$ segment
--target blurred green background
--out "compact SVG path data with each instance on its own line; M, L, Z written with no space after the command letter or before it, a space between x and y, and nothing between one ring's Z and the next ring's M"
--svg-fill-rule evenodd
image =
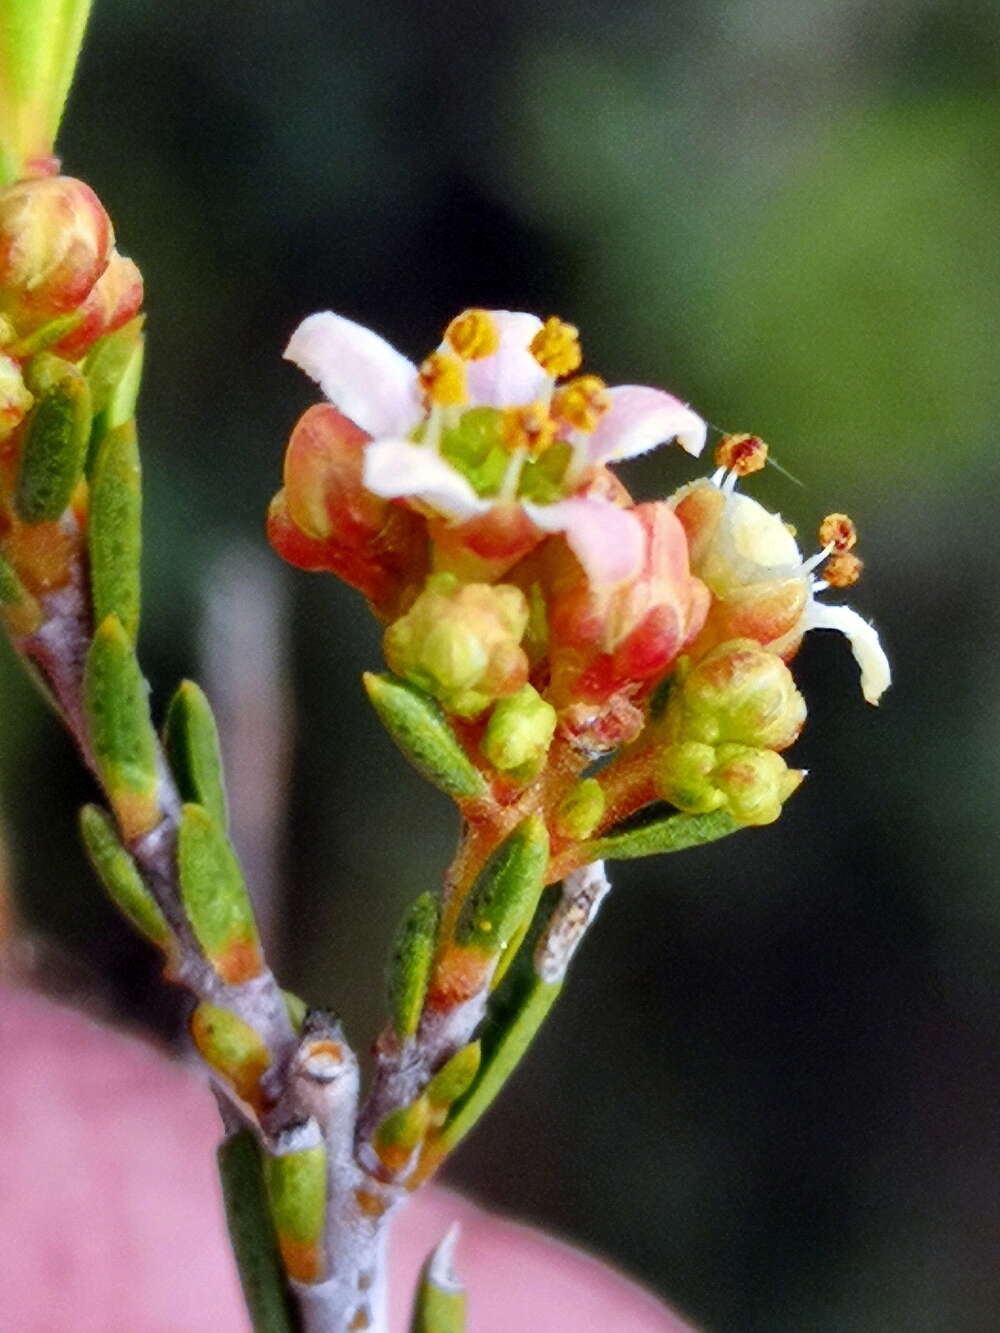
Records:
M864 706L844 640L817 633L797 660L812 719L794 755L811 775L777 826L667 861L625 865L564 999L503 1101L447 1172L464 1190L604 1253L717 1333L986 1333L1000 1326L1000 891L996 871L998 567L995 559L998 403L1000 10L974 0L738 0L457 4L445 0L99 1L61 145L67 170L94 183L146 277L150 356L140 417L147 483L145 662L160 706L181 673L203 673L206 614L229 629L229 657L211 673L242 734L245 839L267 889L267 837L284 821L273 947L286 983L338 1009L362 1046L381 1017L382 962L400 906L439 877L455 836L450 806L405 769L364 705L358 674L378 661L378 631L358 598L329 579L281 569L263 544L262 513L279 480L283 441L313 390L280 354L298 319L327 306L366 322L419 358L455 311L471 304L555 312L581 325L588 365L609 380L666 384L722 426L760 432L802 488L772 470L751 489L808 534L831 508L856 516L869 571L850 599L881 628L898 681L877 712ZM171 1034L179 1014L152 961L101 900L75 842L74 808L92 793L70 750L4 650L0 662L0 787L19 902L46 979ZM290 680L294 758L276 791L253 789L284 742L274 673ZM664 451L627 473L645 496L664 494L697 470Z

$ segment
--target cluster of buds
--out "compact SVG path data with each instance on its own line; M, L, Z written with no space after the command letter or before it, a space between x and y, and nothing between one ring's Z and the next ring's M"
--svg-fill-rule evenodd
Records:
M28 636L41 624L40 600L67 582L84 542L94 473L103 452L102 472L134 491L137 482L123 475L135 462L133 445L120 437L110 450L101 448L116 431L129 427L140 373L142 280L135 263L117 253L111 221L94 192L84 182L52 173L21 180L0 192L0 599L5 622L15 635ZM99 580L109 552L94 554ZM127 620L138 608L124 608Z
M875 631L851 609L821 602L825 588L846 586L859 573L853 524L843 515L829 515L820 527L820 553L804 560L786 523L737 489L737 482L765 465L768 447L755 435L727 435L717 448L715 474L653 503L636 503L608 465L672 440L694 456L703 450L708 428L692 409L665 391L641 386L610 388L594 374L584 374L577 330L561 320L503 311L467 310L450 323L437 350L416 366L370 331L329 312L309 317L294 334L286 355L319 382L329 401L308 410L293 432L285 461L285 485L272 505L268 531L278 552L302 568L331 570L362 591L386 624L384 654L393 674L435 703L462 753L496 803L526 809L525 790L546 786L554 843L657 799L691 814L725 809L738 824L770 823L803 777L780 757L804 725L805 707L787 666L808 628L828 626L846 633L861 667L863 692L874 704L890 680ZM594 776L584 772L591 762L612 753L615 759ZM546 769L571 775L575 787L546 779Z

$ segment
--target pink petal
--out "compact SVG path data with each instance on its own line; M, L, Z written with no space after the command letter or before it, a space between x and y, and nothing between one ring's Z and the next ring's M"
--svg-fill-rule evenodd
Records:
M591 463L602 463L635 456L675 438L686 451L697 456L705 446L707 431L706 424L692 409L667 392L647 386L619 386L609 390L613 405L601 420L590 438L588 456Z
M549 505L524 504L524 509L535 525L547 532L563 532L572 551L579 561L592 585L602 587L619 584L637 576L642 570L645 552L645 535L642 525L632 512L598 499L572 498Z
M476 405L504 407L530 404L547 393L550 379L528 349L542 322L537 316L524 312L490 311L490 315L498 330L500 342L499 350L490 357L468 363L466 367L468 388L471 401Z
M385 498L410 498L419 499L451 520L462 521L489 510L491 502L479 498L467 480L431 449L405 440L386 439L376 441L368 446L365 453L363 481L367 490Z
M377 334L361 325L331 312L320 312L305 319L292 336L284 355L318 383L326 396L340 411L372 436L394 436L407 434L423 416L417 385L416 367Z

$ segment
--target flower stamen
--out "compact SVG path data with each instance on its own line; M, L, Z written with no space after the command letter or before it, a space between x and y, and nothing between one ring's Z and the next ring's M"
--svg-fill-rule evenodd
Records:
M582 359L578 328L553 316L547 319L542 327L535 335L530 345L530 352L544 371L555 379L571 374L580 367Z
M456 355L464 361L476 361L495 354L499 347L499 334L495 324L489 313L482 309L467 309L451 321L446 330L444 338Z
M819 528L819 541L823 547L828 547L838 554L850 552L857 544L857 531L854 523L848 515L840 513L833 513L826 516L822 521Z
M851 586L857 582L863 570L863 561L851 552L843 551L832 555L823 569L822 578L828 586L835 588L842 588Z
M461 406L468 400L464 364L459 357L439 351L430 354L420 366L418 374L419 384L427 408Z
M611 406L611 399L605 382L599 376L587 374L572 379L557 390L553 398L552 409L553 415L572 429L589 433L593 431Z
M740 478L762 469L766 464L768 456L768 446L760 437L746 433L726 434L715 449L714 459L718 467L728 470Z

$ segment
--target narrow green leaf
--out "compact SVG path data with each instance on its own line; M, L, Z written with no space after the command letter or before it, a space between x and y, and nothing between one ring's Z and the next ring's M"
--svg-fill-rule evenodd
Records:
M243 1292L255 1333L297 1333L291 1300L285 1280L266 1192L260 1150L252 1132L243 1130L227 1138L218 1149L217 1157L228 1229L236 1260Z
M471 800L483 797L487 792L486 780L462 749L443 711L434 699L414 686L390 674L364 673L364 686L381 721L406 758L429 780L456 800Z
M521 926L533 916L542 890L549 852L549 838L544 822L535 815L526 818L500 846L480 873L463 906L456 928L456 938L459 944L500 952L505 949Z
M439 1111L448 1108L467 1092L479 1070L482 1056L481 1041L474 1041L459 1049L442 1067L429 1082L425 1094L432 1108Z
M410 905L400 923L394 939L388 978L389 1005L393 1026L400 1039L405 1040L416 1031L422 1010L433 958L439 915L438 901L432 893L424 893Z
M114 808L126 842L152 828L159 819L157 796L158 781L156 737L150 719L146 684L129 638L116 616L110 614L99 626L87 656L84 675L84 703L88 733L98 769Z
M139 932L156 945L165 948L171 943L171 933L162 912L141 877L132 858L120 842L112 821L103 810L94 805L85 805L80 812L80 827L87 853L96 872L108 894L120 910Z
M85 376L71 364L47 355L38 359L54 363L46 367L45 377L49 386L42 390L27 421L14 497L15 508L20 518L30 524L54 520L64 512L83 473L91 427L90 390Z
M190 802L182 807L178 841L178 857L182 902L195 935L204 953L220 977L229 984L238 984L249 980L261 971L262 963L254 914L237 858L223 830L202 806Z
M141 595L141 469L134 422L128 421L105 436L98 450L91 475L88 537L91 583L95 619L99 622L113 612L134 642L138 629Z
M222 760L217 727L208 699L198 685L191 681L183 681L175 693L168 710L165 729L165 745L169 761L183 799L197 803L204 807L220 828L227 828L228 819Z
M280 1249L289 1275L302 1282L316 1282L322 1278L324 1269L323 1240L325 1222L327 1189L326 1150L316 1121L309 1120L286 1131L280 1136L274 1152L265 1157L265 1179L271 1212Z
M585 845L588 859L623 860L682 850L718 840L745 827L722 810L706 814L680 814L662 803L648 808L603 836Z
M466 1322L466 1296L454 1270L453 1257L458 1231L457 1224L447 1234L431 1254L422 1269L409 1333L463 1333Z
M190 1024L191 1034L199 1054L218 1073L224 1077L243 1100L255 1108L261 1104L260 1081L270 1064L270 1053L258 1032L229 1010L202 1001L193 1012Z

